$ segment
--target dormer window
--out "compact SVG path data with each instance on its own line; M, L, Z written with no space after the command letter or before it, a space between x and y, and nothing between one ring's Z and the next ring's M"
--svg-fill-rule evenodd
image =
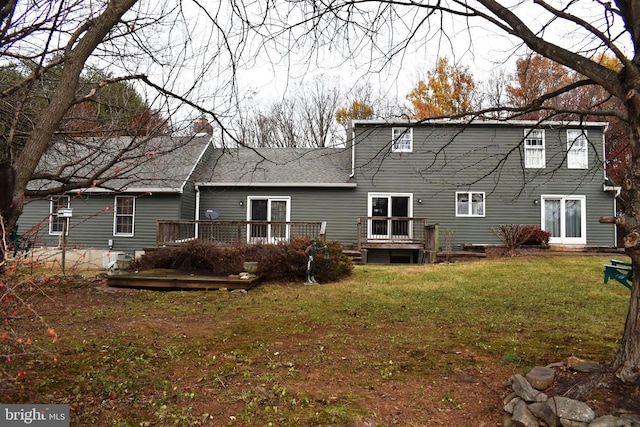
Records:
M525 168L539 168L537 169L545 168L545 131L541 129L525 129L524 142L524 150Z
M392 130L392 152L412 152L412 128L402 127L403 128L394 127Z

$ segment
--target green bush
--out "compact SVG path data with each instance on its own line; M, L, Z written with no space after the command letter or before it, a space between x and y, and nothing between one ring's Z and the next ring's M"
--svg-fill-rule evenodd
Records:
M257 274L267 281L291 282L304 280L306 271L306 260L305 249L311 243L309 238L294 237L288 244L221 244L206 240L193 240L176 247L166 248L159 248L144 255L133 267L139 270L158 269L171 269L198 274L225 276L243 271L243 264L247 261L254 261L258 263ZM327 251L319 251L319 256L316 262L316 279L322 283L336 281L350 275L353 269L353 264L350 258L343 253L341 243L333 241L319 243L318 247L327 246Z

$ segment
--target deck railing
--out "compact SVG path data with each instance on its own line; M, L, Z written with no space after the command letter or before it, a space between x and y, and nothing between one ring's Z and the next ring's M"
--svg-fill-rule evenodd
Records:
M289 241L293 237L310 237L326 240L326 222L294 222L256 221L184 220L158 220L156 234L157 246L163 246L178 245L187 241L197 239L204 239L224 243L233 243L240 242L253 244L260 243L280 243Z
M436 249L436 237L434 233L438 229L434 225L428 224L427 218L405 217L360 217L357 219L358 237L357 244L359 249L365 246L369 243L375 244L379 243L420 245L426 249Z

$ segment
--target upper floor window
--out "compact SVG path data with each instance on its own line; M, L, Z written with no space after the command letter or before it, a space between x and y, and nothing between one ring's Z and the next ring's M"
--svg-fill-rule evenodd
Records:
M588 144L586 131L579 129L567 130L567 167L571 169L588 169Z
M461 217L465 216L480 217L485 217L485 192L456 192L456 216Z
M541 129L525 129L524 145L525 161L525 168L545 168L545 132Z
M119 236L134 236L135 197L131 196L115 196L114 223L114 235Z
M70 207L70 196L62 195L64 196L55 196L50 199L49 233L52 235L60 235L64 232L68 235L69 225L69 218L65 217L57 216L58 210Z
M412 152L412 128L397 128L393 127L392 130L392 152Z

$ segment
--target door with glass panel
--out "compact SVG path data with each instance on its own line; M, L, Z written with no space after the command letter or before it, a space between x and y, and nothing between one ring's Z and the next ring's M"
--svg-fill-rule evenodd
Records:
M404 194L393 195L391 194L376 194L369 197L369 215L368 238L373 239L385 239L389 240L400 239L411 239L411 196Z
M288 240L289 236L288 217L288 211L289 199L271 199L273 198L260 199L256 198L249 201L249 219L252 223L249 226L249 241L254 243L259 241L260 242L276 243ZM264 224L259 223L264 221Z
M543 229L551 234L549 241L552 244L586 244L585 196L543 196L543 201L542 205L543 213Z

